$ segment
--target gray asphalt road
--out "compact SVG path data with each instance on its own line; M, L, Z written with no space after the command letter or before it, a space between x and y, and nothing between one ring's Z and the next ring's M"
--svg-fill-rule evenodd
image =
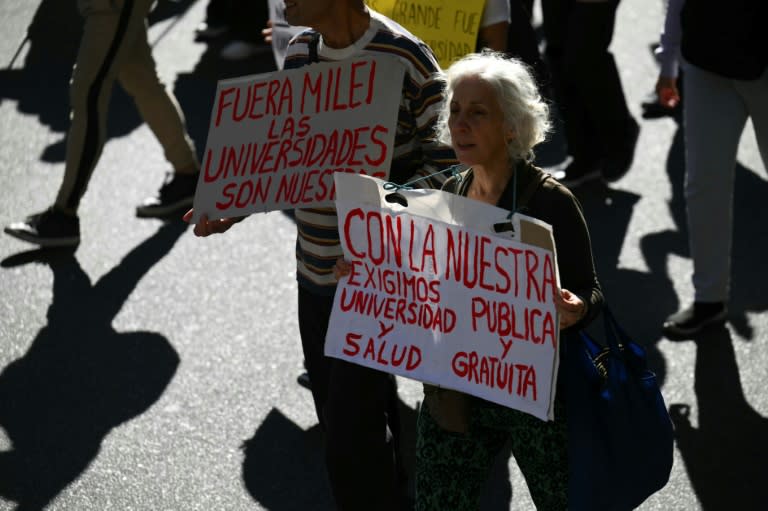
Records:
M118 90L112 102L110 137L81 208L82 243L75 253L44 253L4 235L0 236L0 510L326 510L331 506L320 457L320 440L309 393L294 382L303 367L296 323L292 219L278 212L251 218L217 239L197 239L182 224L136 219L133 207L159 186L167 169L159 146L125 94ZM759 159L751 126L745 131L736 174L733 311L727 325L693 341L673 342L660 335L662 319L692 298L682 202L682 131L672 119L643 120L635 164L627 176L609 188L594 186L578 191L590 224L601 281L618 317L647 347L677 424L675 464L669 485L642 505L641 510L765 509L768 442L768 314L766 253L768 229L766 170ZM63 172L63 139L67 124L67 82L80 28L73 2L4 0L0 5L0 198L0 223L4 225L46 207L53 198ZM272 66L269 53L232 66L216 58L217 47L192 42L193 28L203 19L205 2L161 1L150 31L162 76L174 87L200 149L204 146L215 79L269 70ZM662 18L661 2L624 0L619 10L614 48L632 111L640 118L639 102L655 81L656 66L647 46L654 41ZM496 471L484 509L531 510L530 496L513 461ZM418 383L399 380L405 420L413 419L421 393ZM36 12L40 27L13 59ZM406 445L413 441L413 427L407 428Z

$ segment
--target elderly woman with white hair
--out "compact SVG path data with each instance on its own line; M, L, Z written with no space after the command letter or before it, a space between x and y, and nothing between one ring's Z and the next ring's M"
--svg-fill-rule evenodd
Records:
M548 106L542 99L528 69L520 62L492 52L467 55L454 63L444 75L446 89L445 102L439 118L437 138L453 147L460 162L469 168L458 178L450 178L442 189L543 220L552 226L562 287L554 299L559 313L561 330L582 328L599 313L603 298L594 267L589 235L580 204L568 189L531 163L533 147L544 140L550 127ZM416 465L416 510L465 510L478 508L481 491L494 460L507 441L511 441L513 454L527 482L533 501L539 510L566 509L568 472L564 389L558 388L555 404L555 421L545 422L525 413L455 391L425 385L425 400L418 419Z

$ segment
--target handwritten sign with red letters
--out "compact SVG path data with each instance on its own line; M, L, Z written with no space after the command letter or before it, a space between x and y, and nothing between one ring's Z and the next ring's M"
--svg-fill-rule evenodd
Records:
M390 166L405 67L393 57L377 56L314 64L301 68L219 81L194 204L196 222L204 212L211 219L243 215L254 212L309 207L331 206L335 197L333 175L337 172L363 174L387 178Z
M472 394L531 414L544 420L553 418L554 384L558 367L559 327L553 297L560 284L550 226L533 218L514 215L511 231L495 233L494 224L509 222L506 210L437 190L399 191L407 200L407 207L388 201L380 180L356 175L336 175L338 223L345 255L353 270L339 282L326 342L326 354L365 366ZM526 232L531 233L539 246L525 242Z

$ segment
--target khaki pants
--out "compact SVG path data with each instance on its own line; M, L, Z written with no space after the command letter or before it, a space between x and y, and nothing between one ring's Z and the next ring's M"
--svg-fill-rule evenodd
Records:
M690 249L694 270L692 279L697 302L727 302L730 296L731 276L731 252L733 233L734 176L739 143L747 121L751 117L763 164L768 167L768 70L757 80L739 80L723 77L683 61L685 73L683 110L685 127L686 165L685 191Z
M64 179L56 201L56 206L75 213L101 153L106 139L107 112L114 81L118 80L128 94L132 96L142 117L156 136L174 170L188 171L197 169L199 165L193 144L186 131L184 117L175 99L159 80L148 39L146 18L154 0L80 0L78 4L85 19L84 30L70 86L71 106L71 125L68 133Z

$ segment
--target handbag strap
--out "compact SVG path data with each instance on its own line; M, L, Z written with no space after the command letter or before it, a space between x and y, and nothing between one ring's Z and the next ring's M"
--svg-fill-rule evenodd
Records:
M608 305L603 305L603 310L602 310L604 321L605 334L608 345L612 352L617 355L621 354L620 344L627 344L631 342L631 338L623 328L619 324Z

